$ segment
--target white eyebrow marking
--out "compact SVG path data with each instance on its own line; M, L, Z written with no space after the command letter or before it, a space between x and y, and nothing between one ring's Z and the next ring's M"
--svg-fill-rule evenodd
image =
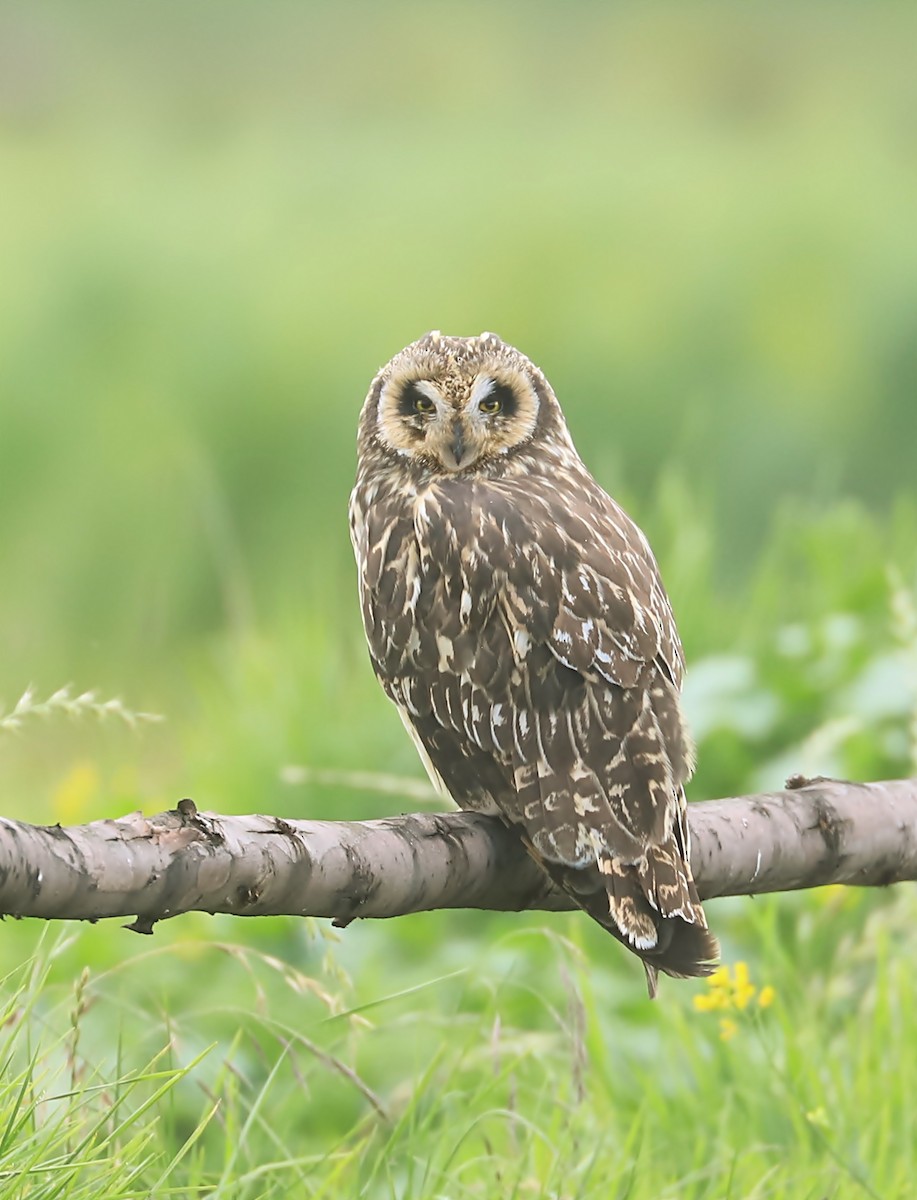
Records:
M432 401L440 405L443 403L443 398L436 386L432 381L424 379L408 380L405 386L412 386L418 391Z
M494 388L496 382L491 376L483 375L476 379L470 396L469 405L473 407L479 405L482 400L486 398Z

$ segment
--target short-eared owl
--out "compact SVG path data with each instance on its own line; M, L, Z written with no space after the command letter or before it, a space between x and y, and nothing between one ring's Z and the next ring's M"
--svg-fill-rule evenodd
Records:
M533 858L586 912L643 960L652 996L658 970L680 977L709 974L718 956L690 872L684 783L693 769L693 748L678 705L684 660L672 612L646 537L590 475L573 446L559 404L540 369L493 334L462 338L430 333L395 356L373 380L360 417L357 479L349 507L365 629L375 673L401 714L434 783L462 808L497 814L518 830Z

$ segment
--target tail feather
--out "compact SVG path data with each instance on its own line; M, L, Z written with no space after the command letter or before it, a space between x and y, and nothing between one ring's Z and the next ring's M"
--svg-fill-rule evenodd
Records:
M601 863L608 896L608 914L617 928L612 930L642 958L647 967L677 977L707 976L714 971L719 952L717 940L708 930L705 916L687 866L674 855L658 856L654 854L641 864L626 864L614 859L606 859ZM648 884L666 875L675 882L651 888Z
M651 906L662 917L681 917L690 924L699 924L706 927L706 918L700 903L695 884L686 861L680 852L674 840L670 838L665 845L651 847L641 861L625 869L635 873L641 889Z
M653 870L643 863L631 864L603 855L599 861L600 873L593 868L573 868L540 862L585 912L611 933L643 961L650 998L656 996L658 972L677 978L705 977L716 969L720 945L707 928L706 918L697 896L696 888L686 865L682 861L680 887L669 895L676 911L662 907L660 892L648 893L647 884Z
M659 942L655 950L642 954L645 964L676 978L708 977L717 968L720 950L717 939L706 927L688 923L679 918L668 918L659 923Z

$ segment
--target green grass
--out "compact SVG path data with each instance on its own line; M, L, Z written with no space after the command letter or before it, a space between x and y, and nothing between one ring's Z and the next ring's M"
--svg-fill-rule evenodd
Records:
M8 1129L0 1169L26 1173L2 1195L54 1195L49 1178L68 1179L66 1194L156 1195L279 1196L286 1194L380 1196L905 1196L914 1169L915 1121L908 1088L917 1064L913 963L915 898L902 890L891 902L835 896L791 906L778 899L758 902L740 923L757 983L767 979L777 993L773 1006L734 1013L737 1032L723 1041L720 1014L695 1011L688 989L670 985L654 1008L638 997L639 984L604 960L600 944L578 945L580 930L566 918L550 932L526 920L525 931L492 921L484 936L456 930L434 968L389 939L385 956L375 945L382 931L361 931L354 947L323 962L316 943L300 945L301 973L249 945L181 944L123 961L73 988L62 982L79 949L46 942L8 1037L2 1115ZM351 984L340 976L340 957L361 968ZM137 975L158 981L153 994L138 995Z
M662 6L302 3L74 7L61 1L5 14L0 86L0 561L0 718L32 684L38 709L0 723L0 812L19 819L71 823L194 799L201 808L323 817L378 817L417 802L328 780L343 770L422 778L414 753L370 673L359 623L345 517L358 406L376 366L425 329L502 332L546 368L590 466L647 529L675 604L690 664L685 704L701 750L693 799L779 786L790 771L876 779L917 772L917 404L913 13L905 6ZM709 904L727 964L745 961L758 993L746 1010L705 1010L708 985L667 981L651 1006L636 961L577 915L435 913L332 931L323 923L186 916L141 939L111 923L72 929L6 921L0 935L0 1197L364 1197L368 1200L908 1198L917 1166L912 1080L917 1078L917 897L902 886L887 892L826 891ZM333 774L296 784L299 765Z

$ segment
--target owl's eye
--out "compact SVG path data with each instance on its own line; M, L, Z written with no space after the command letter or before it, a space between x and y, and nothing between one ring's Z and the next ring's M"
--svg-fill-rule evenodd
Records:
M478 405L479 412L486 416L492 416L502 413L513 413L516 401L515 394L508 385L496 383L491 389L480 401Z
M400 409L402 414L406 416L419 414L425 416L433 414L436 410L436 405L433 399L418 387L417 382L410 382L405 386L400 399Z

